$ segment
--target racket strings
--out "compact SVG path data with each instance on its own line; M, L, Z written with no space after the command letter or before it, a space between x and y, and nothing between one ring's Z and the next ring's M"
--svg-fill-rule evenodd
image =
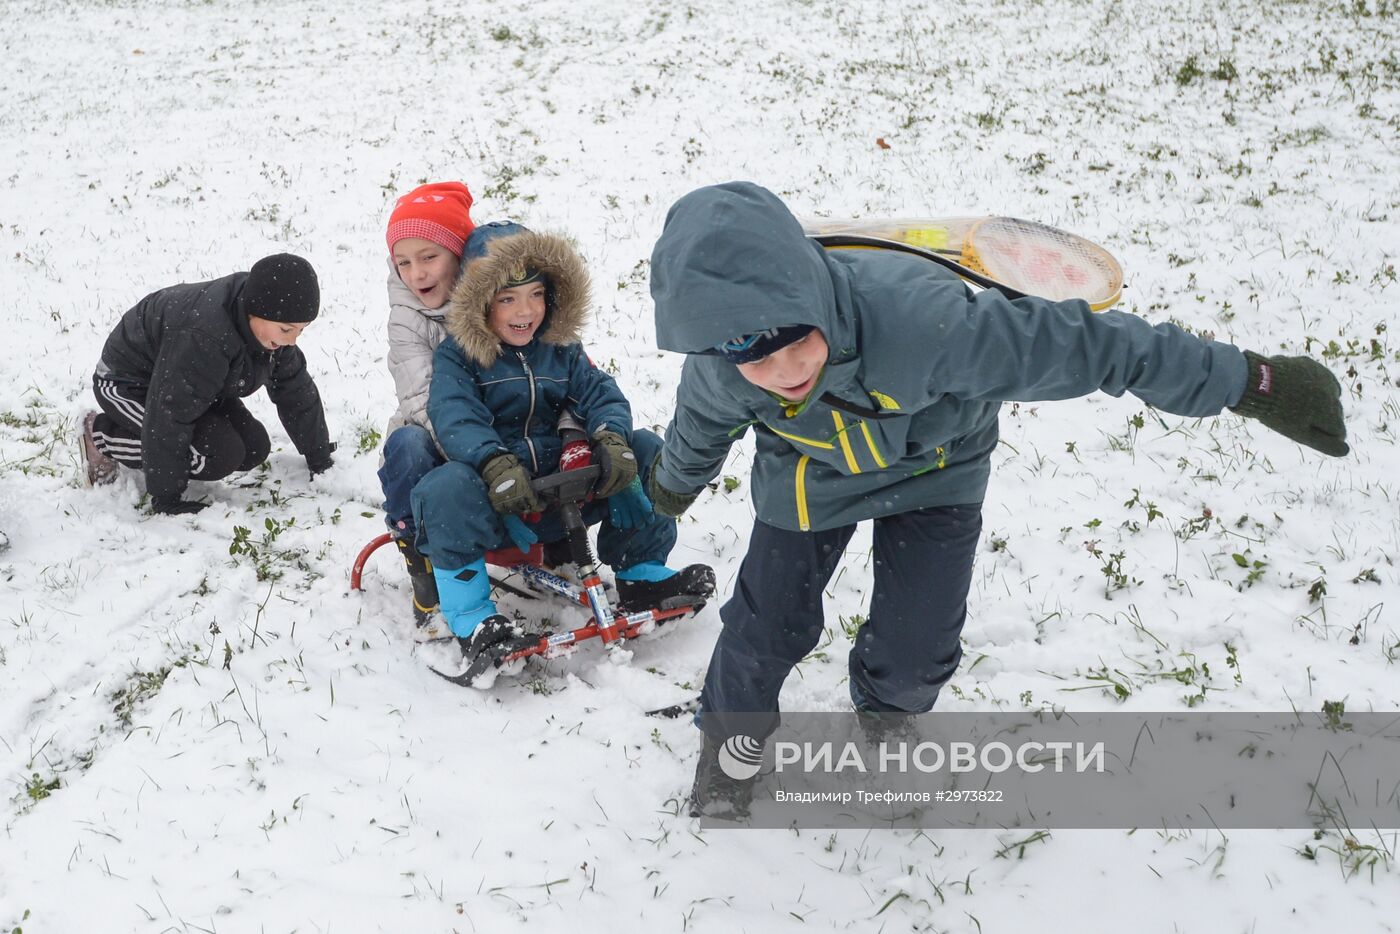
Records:
M1082 297L1093 306L1105 307L1117 299L1122 287L1122 272L1116 261L1108 253L1087 240L1044 225L1012 218L992 218L977 225L969 234L963 246L962 263L975 271L1013 286L1022 291L1054 300Z

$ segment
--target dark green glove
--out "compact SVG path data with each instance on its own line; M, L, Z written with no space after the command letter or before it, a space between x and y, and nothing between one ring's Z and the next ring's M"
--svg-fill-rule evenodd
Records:
M591 448L594 462L600 466L601 474L594 491L596 498L608 498L626 488L637 475L637 461L634 453L622 436L614 432L603 430L596 434Z
M680 494L667 489L661 485L657 478L661 461L659 455L657 461L653 464L647 481L646 492L656 513L671 518L679 518L697 498L698 493L688 494Z
M1341 402L1341 387L1334 375L1323 364L1304 356L1275 356L1266 358L1251 351L1244 351L1248 368L1245 394L1232 409L1237 414L1259 420L1267 427L1295 441L1331 456L1343 456L1349 452Z
M514 455L506 453L494 456L483 465L481 473L487 488L492 507L499 515L518 515L542 511L542 505L532 488L529 474Z

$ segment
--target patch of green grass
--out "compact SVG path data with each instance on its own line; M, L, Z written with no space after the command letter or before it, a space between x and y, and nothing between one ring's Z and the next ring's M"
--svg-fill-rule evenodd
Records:
M114 704L112 710L117 715L118 721L124 728L131 728L135 711L140 704L154 696L160 691L171 672L176 668L185 668L190 662L190 657L183 656L170 664L153 671L134 671L129 677L127 683L111 694L109 698Z
M1174 79L1178 86L1188 86L1203 76L1204 72L1201 68L1195 55L1190 55L1174 74Z
M312 570L305 560L307 552L306 548L277 548L276 542L281 533L295 525L295 517L283 522L268 516L264 521L265 534L260 538L254 538L250 529L242 526L235 526L232 540L229 547L229 555L246 558L253 564L257 580L261 582L279 580L290 566L310 574Z
M851 614L850 616L840 615L839 620L840 628L847 639L854 641L860 629L867 622L867 617L862 614Z
M361 455L369 453L377 449L382 439L381 433L374 426L360 426L357 430L357 454Z
M25 783L25 792L32 804L44 800L61 787L61 781L56 774L47 780L35 771Z

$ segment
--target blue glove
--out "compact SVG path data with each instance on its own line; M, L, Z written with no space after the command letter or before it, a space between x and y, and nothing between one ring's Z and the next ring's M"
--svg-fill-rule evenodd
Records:
M653 513L652 504L643 491L640 478L634 477L628 485L607 499L611 523L615 528L624 529L640 528L651 520Z
M538 541L538 536L519 516L512 514L506 514L501 517L507 533L512 543L522 552L528 552L529 548Z

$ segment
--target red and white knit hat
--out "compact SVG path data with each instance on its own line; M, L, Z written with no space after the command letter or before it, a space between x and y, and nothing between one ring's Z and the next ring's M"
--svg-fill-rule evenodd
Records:
M423 185L399 198L390 216L386 236L390 252L399 240L406 238L421 238L440 245L460 257L465 242L475 227L468 214L473 198L464 183L454 181Z

